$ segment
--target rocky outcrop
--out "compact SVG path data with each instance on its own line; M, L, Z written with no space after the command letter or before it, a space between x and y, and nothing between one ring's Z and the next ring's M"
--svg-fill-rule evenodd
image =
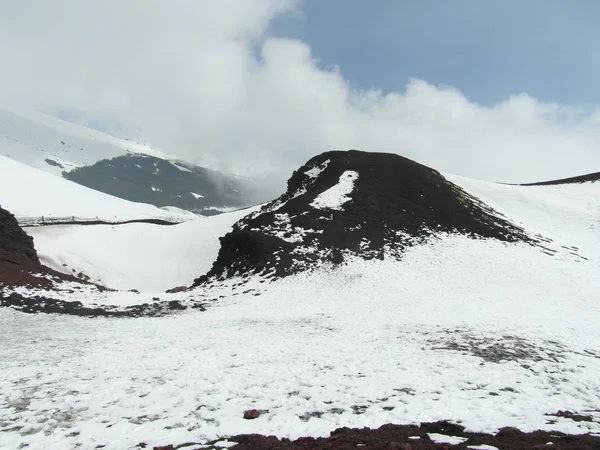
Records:
M573 184L577 184L593 182L600 182L600 172L590 173L590 174L554 180L540 182L520 184L522 186L547 186L556 185Z
M287 191L279 198L236 224L231 232L221 239L221 248L217 259L209 273L195 281L196 286L209 280L258 273L281 277L327 263L340 264L350 255L367 259L400 256L407 247L421 242L433 235L443 233L460 233L476 238L490 238L510 242L530 240L522 230L510 223L486 205L446 179L437 171L395 154L372 153L357 151L333 151L314 157L294 173L288 182Z
M107 289L70 275L62 274L41 264L35 249L33 239L24 232L13 215L0 207L0 308L5 307L26 313L42 313L65 314L88 317L156 317L174 313L191 308L205 311L205 303L196 301L160 300L123 307L107 305L99 306L87 306L79 301L67 301L59 299L61 290L67 289L71 292L79 286L86 286L103 292ZM44 295L34 288L43 288ZM68 288L60 287L63 283L68 283ZM25 288L18 291L14 288Z
M33 239L22 230L16 219L11 213L0 206L0 260L11 261L15 263L20 263L24 262L36 264L40 263L37 253L34 246Z
M260 200L259 186L249 180L208 169L182 161L172 161L152 156L140 154L128 154L122 156L99 161L90 166L82 166L70 171L63 171L63 177L82 185L130 201L152 204L159 207L172 206L204 215L211 215L250 205Z
M526 433L514 428L506 427L493 434L467 432L463 426L446 421L416 424L410 425L387 424L376 429L362 428L338 428L326 437L302 437L295 440L255 434L231 436L226 439L233 444L229 447L234 450L353 450L358 448L368 450L379 450L394 449L401 450L498 449L522 449L526 450L555 449L568 449L591 450L600 448L600 436L588 434L569 435L553 431L537 431ZM219 448L219 440L203 445L190 443L153 448L167 450L183 448L212 450ZM142 444L139 448L146 448L146 444Z

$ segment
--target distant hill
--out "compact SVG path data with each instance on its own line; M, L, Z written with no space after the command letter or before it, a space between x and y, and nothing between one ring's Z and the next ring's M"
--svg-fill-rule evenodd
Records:
M0 109L0 156L4 156L51 174L64 177L81 185L127 200L152 204L161 207L174 207L205 215L217 214L271 199L257 183L245 178L227 174L195 165L144 144L112 136L105 133L61 120L41 113L29 111L12 111Z
M596 172L589 174L561 179L530 183L523 183L519 185L524 186L547 186L569 184L573 184L591 182L596 182L600 181L600 172Z
M133 202L90 189L70 181L42 171L4 156L0 156L0 204L15 215L20 223L31 223L47 221L80 221L99 220L109 222L156 219L172 222L181 222L197 217L190 212L167 208L159 208L153 205Z
M204 215L212 215L250 205L255 199L255 186L250 180L225 174L178 160L169 161L161 158L142 154L129 154L109 159L101 160L90 166L79 167L62 173L65 178L90 188L131 201L152 204L159 207L173 206Z
M60 176L63 171L86 165L91 165L100 160L107 159L131 153L142 153L165 158L170 156L146 145L115 137L102 132L63 121L54 117L31 111L16 111L0 109L0 155L5 156L38 169Z
M340 264L348 257L358 257L366 259L382 259L386 256L400 257L408 247L424 243L429 237L443 233L461 234L478 238L489 238L506 242L531 241L522 229L501 217L495 211L448 180L435 170L398 155L356 151L329 151L313 158L295 172L289 180L287 190L281 197L266 205L259 211L240 220L229 234L222 238L219 256L210 272L195 282L200 283L214 276L227 278L243 273L267 273L280 277L315 268L327 263Z

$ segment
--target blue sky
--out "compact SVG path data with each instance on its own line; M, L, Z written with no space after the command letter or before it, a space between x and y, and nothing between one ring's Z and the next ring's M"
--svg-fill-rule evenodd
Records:
M299 7L300 13L280 16L273 25L273 32L281 36L301 39L312 47L313 54L323 67L338 65L347 80L356 87L382 89L386 91L403 90L409 77L416 77L433 84L450 85L460 90L472 101L489 104L506 99L509 95L525 92L541 101L590 106L600 104L600 90L596 88L600 77L600 0L504 0L500 1L468 0L445 1L431 0L303 0Z

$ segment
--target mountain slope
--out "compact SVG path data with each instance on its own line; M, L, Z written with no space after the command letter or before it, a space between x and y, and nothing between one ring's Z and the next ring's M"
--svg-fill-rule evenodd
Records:
M102 132L66 122L59 119L36 112L12 111L0 109L0 154L41 170L59 175L65 170L70 170L76 167L93 164L98 160L120 156L131 152L148 154L165 157L167 156L145 145L110 136Z
M141 154L131 154L99 161L92 165L77 168L62 174L65 178L96 190L132 201L152 204L158 206L173 206L205 215L211 215L250 205L258 197L252 189L257 187L248 180L235 177L177 160L168 160Z
M252 180L204 168L176 158L152 147L116 137L36 112L17 112L0 109L0 156L4 156L49 173L67 178L89 188L131 201L152 204L159 207L170 206L209 215L252 205L266 200L264 189Z
M600 181L600 172L596 172L589 174L561 179L557 180L552 180L540 182L519 184L522 186L543 186L560 185L591 182L595 182Z
M313 158L293 174L288 183L287 192L255 214L240 221L223 240L219 257L208 276L231 276L236 273L255 272L269 272L278 276L284 276L302 270L313 268L326 262L341 263L345 256L353 255L368 259L400 254L409 246L424 242L430 236L441 233L458 233L480 238L492 238L508 242L533 242L522 230L501 217L488 207L434 170L397 155L350 151L346 152L328 152Z
M61 219L68 221L75 219L82 220L93 220L116 221L150 219L160 219L173 222L181 222L190 218L190 213L166 211L151 205L131 202L96 191L23 164L6 157L0 155L0 203L14 214L20 221L37 222L44 220Z

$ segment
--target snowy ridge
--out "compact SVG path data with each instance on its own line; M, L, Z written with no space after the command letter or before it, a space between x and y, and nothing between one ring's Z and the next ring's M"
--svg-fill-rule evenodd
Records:
M37 220L43 217L47 219L72 217L84 220L101 220L113 222L137 219L163 219L169 221L179 222L190 219L189 213L184 214L161 209L151 205L128 201L93 190L36 169L6 157L0 155L0 204L11 212L19 219L25 220L30 219Z
M130 153L142 153L169 159L167 154L145 145L114 137L98 131L63 121L54 117L35 112L11 111L0 109L0 154L36 168L58 175L64 170L68 170L85 165L90 165L102 159L108 159Z
M249 179L208 169L176 158L164 152L156 150L146 145L119 138L88 128L70 123L36 112L11 111L0 109L0 156L4 157L57 176L68 179L86 187L126 200L158 206L173 206L204 215L211 215L252 205L270 199L270 194L258 184Z

